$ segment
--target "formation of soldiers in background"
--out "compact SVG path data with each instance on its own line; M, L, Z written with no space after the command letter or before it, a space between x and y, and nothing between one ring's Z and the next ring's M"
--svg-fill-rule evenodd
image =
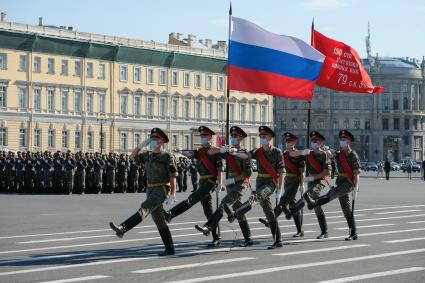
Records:
M129 155L112 153L107 154L93 153L77 153L56 151L56 153L48 152L23 152L1 151L0 156L0 192L25 193L85 194L139 192L145 192L147 184L145 165L129 160ZM179 192L187 190L188 171L191 177L193 188L196 189L198 181L196 166L185 157L180 157L178 163L178 178Z

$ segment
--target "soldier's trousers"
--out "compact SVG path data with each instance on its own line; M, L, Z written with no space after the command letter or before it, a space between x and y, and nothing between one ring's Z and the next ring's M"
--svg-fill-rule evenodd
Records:
M69 194L73 192L74 182L74 173L72 169L70 170L66 170L64 176L64 193Z
M58 170L56 168L53 172L52 185L54 189L55 192L60 193L63 191L63 177L64 173L62 170Z
M298 191L300 183L300 178L296 176L286 176L284 180L284 192L282 196L279 201L279 205L284 206L291 206L295 204L296 200L296 195Z
M15 185L14 183L15 179L14 174L15 176L15 171L11 169L7 169L4 171L5 175L5 187L9 189L9 191L13 189L14 189Z
M164 217L163 210L163 204L168 194L169 190L169 186L161 186L159 187L147 188L146 199L141 205L139 212L143 220L150 214L152 215L152 218L158 229L159 230L163 228L168 228L167 224Z
M193 191L197 190L198 186L198 176L195 176L191 174L191 180L193 188Z
M101 186L102 187L101 183L102 185L102 170L99 169L94 171L94 185L96 189L96 190L100 190Z
M137 186L138 172L136 171L130 171L128 174L127 183L127 187L129 191L134 192L136 191Z
M23 192L24 188L25 172L24 170L21 170L17 172L17 186L18 192Z
M183 191L185 192L187 189L187 173L185 170L183 173Z
M107 170L106 173L106 188L108 192L113 192L115 188L115 172L112 170Z
M178 172L177 181L178 188L178 192L182 192L183 190L183 174L180 172Z
M85 171L83 170L77 170L75 174L75 185L74 187L76 192L78 193L82 193L84 192L85 182Z
M94 171L86 171L85 180L85 186L86 192L90 193L94 193L95 191L94 180L95 182L95 175Z
M117 183L117 188L119 192L125 192L126 190L126 186L127 172L125 171L118 171L116 175Z
M272 180L264 182L258 179L257 178L257 183L256 196L257 200L261 206L266 217L269 223L273 223L276 222L275 214L273 208L276 204L272 204L271 197L274 192L275 192L276 188L276 185Z
M51 174L50 173L50 169L43 169L43 187L46 189L50 189L52 187L51 182L51 177L50 179Z
M340 203L341 208L346 219L350 218L352 214L352 210L350 198L350 193L353 191L354 187L352 183L350 182L345 178L338 178L337 177L336 186L331 188L330 191L323 197L327 197L330 199L327 201L332 201L333 199L338 198Z
M312 182L308 183L308 188L306 192L305 193L309 195L311 199L315 200L320 197L321 192L325 187L324 181L314 181L316 182ZM317 217L324 215L323 208L322 210L321 206L316 206L314 209L315 213Z

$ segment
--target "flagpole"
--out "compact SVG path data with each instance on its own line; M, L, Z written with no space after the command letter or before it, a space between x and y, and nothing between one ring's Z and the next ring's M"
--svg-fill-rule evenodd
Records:
M228 85L229 79L229 74L227 71L227 81L226 86L227 90L226 103L226 142L227 146L229 143L229 113L230 109L229 100L230 96L229 83ZM228 45L227 50L228 62L227 66L229 66L230 43L231 26L232 10L232 6L230 1L229 15L228 26ZM226 178L228 177L228 173L227 166L226 167Z
M312 100L308 101L308 111L307 116L308 114L307 121L307 131L306 144L306 148L309 148L310 139L309 138L310 129L311 117L311 101ZM311 44L313 47L314 43L313 33L314 27L314 19L313 17L311 28Z

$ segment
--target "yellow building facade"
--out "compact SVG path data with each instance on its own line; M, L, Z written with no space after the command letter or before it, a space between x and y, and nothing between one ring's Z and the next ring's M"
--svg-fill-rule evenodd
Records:
M184 47L50 28L2 22L0 26L0 145L18 151L48 151L128 152L148 136L151 128L160 127L168 133L170 140L168 148L191 148L199 143L193 130L203 124L216 131L219 136L225 129L226 101L226 56L225 52L192 49ZM262 124L272 126L273 116L273 98L265 95L236 92L230 92L230 125L239 125L250 135L245 141L245 147L252 148L258 146L257 128Z

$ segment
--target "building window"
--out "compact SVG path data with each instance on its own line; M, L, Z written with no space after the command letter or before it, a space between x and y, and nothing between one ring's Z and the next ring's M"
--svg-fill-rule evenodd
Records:
M62 60L61 63L61 75L66 76L68 76L68 60Z
M230 105L229 103L229 119L230 121L234 121L234 114L235 106L232 102Z
M198 119L198 121L201 117L201 101L196 101L195 104L195 119Z
M28 64L27 55L20 55L19 58L19 71L27 71Z
M183 111L184 113L184 118L186 121L190 119L190 102L189 100L185 100L184 103Z
M36 73L40 73L41 71L41 57L34 57L34 65L33 69L35 70L32 70Z
M0 146L7 146L7 128L2 127L1 129L0 127Z
M383 126L383 130L388 130L389 128L389 120L387 118L383 118L382 120Z
M27 109L28 105L28 91L26 87L19 87L19 108L23 109Z
M405 118L404 123L404 128L405 130L409 130L410 128L410 119L409 118Z
M27 143L27 133L26 129L20 129L19 142L20 147L26 147Z
M383 110L389 110L389 98L387 96L383 96L382 99L382 106Z
M34 88L33 97L34 106L33 106L35 111L40 111L41 109L41 89L39 88Z
M147 83L149 84L153 84L154 82L154 70L152 68L148 68L147 71Z
M120 138L120 149L123 150L127 150L127 133L121 133Z
M291 121L291 125L292 129L295 129L293 130L297 129L297 122L296 118L292 118Z
M256 142L256 138L255 137L251 137L251 148L255 148L257 146Z
M99 109L99 113L105 113L106 111L105 107L106 103L106 94L104 92L100 92L98 97Z
M79 131L75 131L75 148L76 148L80 149L81 147L81 132Z
M5 85L0 85L0 107L7 107L7 86Z
M407 97L404 97L403 100L403 109L405 110L409 110L409 102Z
M241 104L240 107L240 120L241 122L245 122L246 112L246 106L245 104Z
M68 90L62 90L61 97L61 111L65 113L68 112Z
M393 99L393 110L398 110L399 108L399 100L397 99Z
M317 102L318 108L319 110L323 110L324 108L324 103L323 99L318 100L318 104Z
M343 103L344 110L350 110L350 102L349 98L344 98Z
M79 61L75 61L74 70L74 75L78 77L82 76L81 75L81 62Z
M86 96L87 101L86 101L87 103L86 108L87 106L86 112L91 113L93 113L93 103L94 99L93 96L93 92L91 91L89 92L87 92L87 98Z
M190 143L190 137L189 135L185 135L184 138L184 145L185 149L187 149L191 148Z
M332 127L334 130L339 129L339 121L337 120L333 120L332 125Z
M190 87L190 73L186 72L184 74L184 87Z
M147 98L146 110L147 116L152 117L153 117L154 113L154 102L153 97L147 97Z
M360 130L360 120L356 119L355 121L354 119L354 129L358 130L359 128Z
M294 100L291 102L291 109L293 110L297 110L298 108L298 101Z
M173 98L172 103L172 116L175 118L179 117L178 116L178 98Z
M159 103L159 118L161 119L165 119L166 107L166 99L164 98L160 98Z
M48 58L48 74L55 74L55 59L51 58Z
M78 113L81 112L82 108L82 103L81 90L75 90L74 93L74 111Z
M206 115L208 120L212 120L212 112L213 106L212 102L207 102L206 109Z
M104 80L105 78L106 70L105 72L106 68L105 70L105 64L99 64L99 72L98 79L100 79Z
M92 74L94 73L93 70L93 63L89 62L87 64L87 75L86 73L87 78L93 78L94 75Z
M93 148L93 132L91 131L89 131L87 135L87 143L88 149L92 150Z
M54 130L53 129L49 129L48 132L48 147L50 148L54 148L55 134Z
M414 130L418 130L418 119L414 119L413 122L413 126Z
M261 108L261 121L262 123L266 123L267 121L267 110L266 105L262 105Z
M166 85L167 79L167 75L166 70L160 70L159 73L159 84L162 85Z
M178 136L176 135L172 135L172 144L175 149L178 145Z
M126 65L120 65L120 81L127 81L128 77L128 66Z
M251 120L252 122L256 122L256 108L257 108L255 104L254 104L252 105L251 106L251 114L250 112L251 116Z
M120 114L123 115L127 115L128 111L127 113L128 107L128 96L126 95L121 95L120 98Z
M349 127L349 120L348 119L344 119L343 124L343 128L348 129Z
M140 134L136 133L134 134L133 145L135 149L141 142Z
M55 107L54 90L52 89L48 89L47 92L47 104L48 110L49 112L53 112L55 111Z
M174 86L178 86L178 71L173 71L172 74L172 85Z
M141 82L141 67L139 66L135 66L134 69L134 82Z
M7 68L7 54L3 53L0 53L0 70L6 70Z
M195 74L195 88L201 88L201 74Z
M62 148L68 148L68 131L62 131Z
M220 76L218 77L217 90L220 91L224 90L224 77L222 76Z
M141 96L134 96L134 115L139 115L137 116L141 115Z
M409 143L409 137L410 136L407 135L403 136L403 141L404 145L408 145Z
M208 89L208 90L212 89L212 77L211 75L207 75L206 78L206 89Z
M361 108L361 100L358 98L357 97L354 101L354 109L356 110L360 110Z
M41 130L39 129L34 129L34 147L41 147L41 132L40 134Z
M400 119L398 118L394 118L393 122L393 126L394 130L399 130L400 128Z
M365 128L366 130L370 130L370 122L371 121L367 120L365 122Z
M279 122L281 122L281 129L284 129L282 130L286 129L287 126L286 121L287 120L283 119Z

